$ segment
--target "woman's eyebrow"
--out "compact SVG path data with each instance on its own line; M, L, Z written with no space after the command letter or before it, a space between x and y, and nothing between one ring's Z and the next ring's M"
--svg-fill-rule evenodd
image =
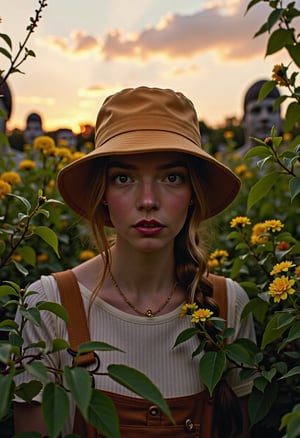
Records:
M161 169L167 169L179 167L183 167L187 168L187 165L185 161L181 160L176 160L178 161L171 162L165 163L167 164L162 164L162 165L158 167Z

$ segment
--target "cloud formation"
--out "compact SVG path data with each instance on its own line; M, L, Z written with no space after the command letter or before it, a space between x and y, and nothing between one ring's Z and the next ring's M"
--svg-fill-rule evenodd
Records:
M175 14L164 17L159 23L148 27L133 35L127 35L120 30L108 31L102 40L97 36L90 35L83 31L76 31L71 34L69 40L52 36L45 42L65 53L75 55L89 53L96 50L100 57L107 60L122 59L135 59L139 61L146 61L149 57L158 56L173 59L194 57L209 52L213 52L220 58L224 60L242 60L261 55L265 42L263 37L252 39L253 34L257 31L260 25L260 15L259 7L245 17L244 1L240 0L237 8L229 13L225 14L222 6L212 6L191 15L183 15Z

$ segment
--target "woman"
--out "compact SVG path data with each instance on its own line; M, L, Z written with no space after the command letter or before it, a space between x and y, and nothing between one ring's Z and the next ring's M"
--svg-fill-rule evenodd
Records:
M197 396L205 389L199 378L199 358L192 359L192 353L198 345L197 339L193 339L178 348L172 348L179 333L192 324L188 318L178 318L183 303L197 301L201 306L212 309L217 316L220 310L212 295L212 290L207 274L206 253L199 227L203 221L217 214L229 205L239 191L240 181L229 169L202 150L197 117L193 104L182 94L169 89L140 87L135 89L126 89L106 99L97 117L94 151L64 168L59 174L58 185L64 200L75 212L89 220L100 255L72 269L80 288L88 318L91 339L108 342L126 352L107 352L101 356L101 371L105 370L110 363L124 363L145 373L158 387L169 402L185 397L194 403L199 412ZM192 429L186 423L175 426L161 424L156 410L149 412L148 424L136 422L132 427L126 426L126 418L121 417L121 435L131 438L136 430L144 437L190 436L201 437L201 425L191 417ZM247 301L247 294L235 283L227 278L227 324L236 329L236 336L254 339L253 323L250 318L240 322L241 312ZM46 434L38 406L30 407L17 403L15 413L16 431L38 430ZM129 391L110 379L95 376L96 387L116 397L117 407L120 399L134 409L141 400ZM31 288L39 292L38 299L34 294L32 300L60 301L57 284L53 276L40 278ZM45 315L42 336L48 342L55 337L67 337L66 327L62 325L56 330L51 315ZM229 383L241 400L251 392L251 382L240 382L237 373L230 373ZM57 366L72 362L66 351L48 365ZM115 239L112 247L108 244L104 226L115 228ZM42 335L35 327L26 332L26 341L37 339ZM72 430L72 415L65 431ZM18 382L26 379L26 374L20 374Z

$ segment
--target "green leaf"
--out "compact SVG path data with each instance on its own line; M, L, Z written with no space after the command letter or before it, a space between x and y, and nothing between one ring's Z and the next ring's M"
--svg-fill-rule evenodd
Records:
M65 339L55 338L52 343L52 347L51 351L54 352L55 352L69 348L69 344Z
M88 342L80 344L78 348L78 354L82 354L94 351L117 351L124 352L124 351L107 343L103 342L95 341L90 341L92 342Z
M294 127L295 124L300 122L300 107L299 103L295 102L291 102L288 106L286 111L284 125L284 130L287 131L291 131Z
M272 80L270 81L268 81L263 84L259 91L258 101L260 101L266 98L272 90L276 87L277 83L276 81ZM269 151L270 153L270 150Z
M278 182L278 178L277 178L279 174L278 172L272 172L262 177L252 188L251 188L248 196L247 205L247 209L248 211L259 201L266 196L274 185Z
M11 352L11 348L10 344L6 344L2 343L4 344L0 344L0 362L7 364L10 358Z
M270 383L272 382L273 378L276 374L276 369L274 368L269 369L271 370L263 370L262 372L262 376Z
M30 321L35 325L39 327L40 327L41 323L41 318L40 313L38 309L33 307L34 308L28 308L28 309L21 306L20 305L19 310L20 314L25 318Z
M65 422L67 418L69 411L69 400L67 395L65 391L59 386L51 382L48 383L43 392L42 401L42 409L45 421L46 422L50 438L57 438L62 430Z
M16 389L15 392L16 395L21 398L28 403L32 401L35 396L39 394L42 388L42 384L41 382L36 380L32 380L32 381L25 383L20 384Z
M15 321L10 319L7 319L0 322L0 331L5 331L16 330L18 329L18 325Z
M297 195L298 196L300 192L300 177L294 177L290 179L289 183L289 187L291 198L291 202L293 202Z
M269 148L265 145L259 145L261 146L256 146L252 148L245 154L244 158L247 159L258 157L263 158L269 157L271 154L270 148ZM257 140L256 138L255 140Z
M212 398L213 391L215 387L222 377L226 364L226 355L224 351L210 351L205 353L201 359L199 364L199 368L200 376L201 380L207 388Z
M89 407L88 418L89 423L90 423L99 430L106 436L110 438L120 438L119 421L118 414L114 405L111 399L105 394L98 390L94 389L93 388L91 400Z
M7 285L3 285L1 286L0 287L0 298L10 295L11 295L15 296L19 298L19 295L17 291L11 286Z
M17 195L13 193L9 194L9 196L16 198L18 200L23 203L26 208L27 212L28 213L31 208L31 205L29 201L25 198L21 196Z
M191 328L186 329L179 334L176 339L175 343L173 347L174 348L184 342L188 340L192 337L200 333L200 330L196 328L193 327Z
M28 246L19 247L17 253L23 257L25 263L29 264L34 267L36 264L36 253L34 249L32 247Z
M293 368L283 375L279 380L286 379L291 377L300 375L300 366L297 366Z
M167 416L170 420L174 423L170 410L166 402L158 389L150 380L147 376L139 371L125 365L115 365L113 364L108 366L107 370L110 377L115 381L119 383L145 399L158 406Z
M45 301L39 301L36 306L39 311L44 310L48 311L60 318L67 323L69 322L69 315L65 308L61 305L57 303Z
M261 349L264 350L267 345L280 338L282 335L289 327L288 325L281 325L281 328L278 328L279 324L279 322L278 324L280 314L276 313L275 313L268 322L264 331L261 344Z
M22 265L14 260L12 260L12 261L16 268L22 275L27 276L29 273L29 271Z
M6 43L9 47L11 50L12 48L12 42L10 37L9 36L9 35L2 33L0 33L0 38L2 38Z
M268 42L265 56L271 55L271 54L275 53L283 48L287 45L293 45L293 31L289 29L284 29L280 28L276 30L270 35Z
M268 30L271 31L272 27L279 21L283 14L283 12L284 10L280 8L275 8L271 13L268 18Z
M287 49L289 54L297 66L300 67L300 44L299 42L294 45L287 45L286 48Z
M34 228L34 233L43 239L55 252L58 257L61 257L59 256L58 245L58 240L57 236L54 231L49 228L45 226L38 226Z
M254 358L250 355L248 350L242 345L237 343L233 343L225 346L225 352L229 359L238 364L244 364L252 366L254 365Z
M71 369L68 367L64 367L64 373L68 387L76 404L80 410L85 419L87 418L88 410L92 394L92 380L90 375L86 369L80 367L76 367Z
M250 8L251 8L258 3L262 1L263 0L251 0L248 5L246 11L247 12L248 12Z
M15 385L13 380L13 376L11 375L0 375L0 395L1 393L0 402L0 420L4 418L4 417L8 412L10 408L13 397Z
M250 424L251 427L257 423L261 420L267 415L275 401L277 397L278 386L276 381L267 385L264 392L262 392L253 387L253 389L249 399L248 405Z
M10 52L2 47L0 47L0 53L6 57L11 60L12 56Z
M25 364L24 367L29 373L36 377L41 381L44 382L48 382L49 380L47 369L44 364L39 361L36 360L35 362Z
M269 307L269 304L263 300L259 298L253 298L246 304L243 310L241 317L242 318L246 317L248 314L252 312L256 320L261 323L265 320L265 316Z

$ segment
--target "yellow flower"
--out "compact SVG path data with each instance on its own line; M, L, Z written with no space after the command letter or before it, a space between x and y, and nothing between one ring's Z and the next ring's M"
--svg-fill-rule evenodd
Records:
M204 322L210 317L213 315L213 312L208 309L206 309L200 308L193 313L192 316L191 322L195 323Z
M48 150L53 150L55 147L55 143L54 139L49 136L40 136L34 139L33 148L36 150L41 150L44 152Z
M258 223L253 226L252 230L251 243L254 244L260 244L264 243L268 241L268 237L263 234L265 234L267 230L265 224L263 223Z
M264 223L266 227L266 231L270 231L274 232L278 231L279 233L284 226L280 220L272 219L270 220L266 220Z
M40 254L38 255L37 256L37 261L41 263L43 263L47 261L48 261L49 258L47 254Z
M21 179L20 175L16 172L12 171L8 171L3 173L2 173L0 177L1 179L11 185L17 184L15 185L17 185L21 183Z
M188 304L189 303L185 304L181 307L180 315L178 315L182 318L187 315L192 315L198 308L197 304L196 303Z
M72 153L71 153L70 149L63 147L59 147L61 148L56 148L55 152L55 156L59 157L64 159L71 160Z
M83 250L82 252L81 250L79 257L81 261L85 261L90 259L94 257L96 255L94 251L90 250Z
M77 151L73 153L72 153L70 161L72 162L78 160L80 158L81 158L86 155L86 154L82 152Z
M300 278L300 265L298 265L297 267L296 265L295 272L295 276Z
M22 256L18 254L12 254L11 259L17 262L20 262L22 260Z
M219 266L220 263L219 262L217 259L209 259L207 263L208 265L208 267L213 268Z
M297 266L290 261L283 261L279 263L275 265L274 265L272 270L270 273L271 275L275 275L280 273L282 272L286 272L292 267Z
M30 170L35 168L36 167L36 163L32 160L24 159L26 160L22 160L19 164L19 169L22 170Z
M289 279L285 276L281 276L274 279L272 283L269 286L269 292L268 290L269 295L273 297L274 298L274 302L280 302L280 300L286 300L289 294L290 295L291 295L295 293L295 289L291 288L295 283L295 279Z
M225 262L225 258L228 257L229 253L226 250L218 249L214 251L209 255L208 265L211 267L214 267L224 263Z
M247 166L245 164L241 164L235 168L235 172L239 175L244 174L247 170Z
M287 69L282 63L280 64L276 64L273 68L272 73L273 71L272 78L277 82L279 86L289 85L289 81L286 74Z
M5 195L12 192L12 189L11 185L4 181L0 179L0 200L4 199Z
M240 227L245 227L246 225L250 225L251 223L250 219L248 217L238 216L234 218L233 218L230 223L231 228Z
M90 142L88 141L84 143L83 147L87 150L88 150L88 151L93 149L94 147L94 146L93 142Z
M234 132L230 130L226 131L224 133L224 138L228 140L232 139L234 136Z

